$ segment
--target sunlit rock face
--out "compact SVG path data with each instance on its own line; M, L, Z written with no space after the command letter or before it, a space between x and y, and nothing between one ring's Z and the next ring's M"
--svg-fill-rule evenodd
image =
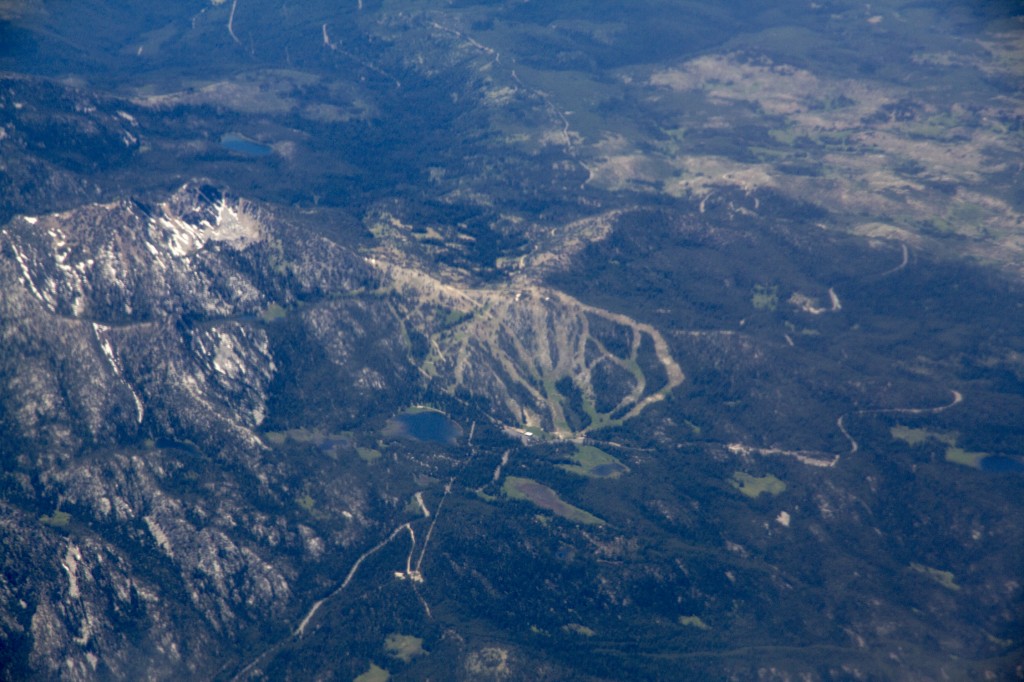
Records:
M211 638L238 631L250 621L283 613L292 597L288 578L273 566L275 547L298 546L298 530L257 514L230 479L222 481L216 499L185 500L171 480L213 462L233 462L259 477L265 447L252 429L262 423L275 366L265 330L245 321L264 307L268 292L252 281L267 233L244 202L231 202L211 187L185 187L154 208L129 200L36 217L16 216L1 232L6 293L3 298L5 457L23 476L12 500L48 512L41 517L14 506L6 524L12 546L35 546L40 565L9 585L11 636L23 631L32 643L27 665L38 673L80 679L111 675L173 678L214 663L203 651L215 646ZM48 527L56 529L96 528L84 537L77 533L31 541ZM29 570L19 562L11 570Z

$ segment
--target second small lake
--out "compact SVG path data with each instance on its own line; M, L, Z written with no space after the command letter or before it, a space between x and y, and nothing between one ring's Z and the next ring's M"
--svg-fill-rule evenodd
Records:
M272 153L272 148L237 133L227 133L221 137L220 144L225 148L231 151L249 156L259 157L268 155Z
M988 456L981 460L979 466L982 471L993 472L1024 472L1024 464L1016 459L997 455Z

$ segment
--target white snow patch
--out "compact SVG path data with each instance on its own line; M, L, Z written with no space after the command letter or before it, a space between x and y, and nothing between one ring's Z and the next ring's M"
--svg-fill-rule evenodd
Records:
M99 254L103 267L103 273L112 283L120 283L118 268L115 267L118 260L115 253L109 248L104 248Z
M485 92L485 102L488 104L501 106L510 103L518 92L515 88L508 86L499 87Z
M106 357L115 375L120 376L121 372L114 355L112 346L108 339L105 338L103 334L106 330L105 327L95 322L92 325L98 342Z
M163 549L170 557L173 557L172 547L166 534L153 518L152 516L146 515L143 519L159 547Z
M228 334L224 333L219 335L217 348L213 363L215 370L220 373L235 378L245 373L245 366L235 349L233 338Z
M814 315L820 315L828 310L817 305L817 300L798 292L793 293L788 302L802 311Z
M25 256L21 252L16 245L12 243L11 246L14 251L17 260L23 275L23 277L29 288L36 298L43 302L44 298L40 293L32 280Z
M80 594L77 577L77 561L81 559L81 555L77 547L72 542L67 548L64 558L61 564L68 575L69 583L69 596L75 599L79 598Z
M423 497L422 492L417 491L414 496L414 497L422 513L425 518L429 518L431 515L429 510L426 506Z
M140 424L142 423L144 416L144 407L142 402L140 398L134 389L129 385L136 407L137 411L137 423Z
M745 445L740 443L731 443L726 446L727 450L732 454L746 457L751 455L770 456L790 456L807 465L811 466L827 468L835 466L839 460L839 455L831 455L827 453L814 451L795 451L776 448L763 448Z
M216 240L236 243L236 246L245 246L256 241L261 240L263 236L261 226L257 220L243 210L239 211L229 206L222 200L218 205L217 228L210 237Z
M208 241L226 242L240 248L261 240L263 235L261 227L257 219L247 213L242 205L236 208L221 200L216 206L217 215L215 224L211 224L208 220L203 220L194 225L172 214L166 205L163 207L164 215L150 219L149 224L151 232L163 233L164 237L162 241L175 257L182 258L203 248Z
M172 255L180 258L188 255L202 247L205 240L200 239L199 229L178 218L171 220L164 217L160 217L154 220L155 226L160 228L167 234L167 245Z
M828 292L830 297L832 308L831 307L832 312L837 312L841 310L842 306L839 298L833 288L829 288Z
M87 613L81 623L80 632L79 636L74 638L75 643L80 646L85 646L91 637L91 628L92 624Z
M833 288L829 288L830 308L818 306L818 300L798 292L793 293L789 299L788 302L802 311L814 315L818 315L828 312L838 312L842 310L841 301Z
M183 384L188 392L198 399L202 399L203 389L196 377L190 374L186 374L181 379L182 384Z
M128 388L132 395L137 411L137 423L142 423L144 416L144 408L141 400L135 389L124 377L120 366L115 356L111 343L104 335L107 330L105 326L93 322L93 327L97 340L115 375L119 377ZM81 300L77 297L74 303L74 309L77 315L80 307Z
M56 282L51 278L47 278L43 286L43 294L45 302L47 302L52 311L56 309Z

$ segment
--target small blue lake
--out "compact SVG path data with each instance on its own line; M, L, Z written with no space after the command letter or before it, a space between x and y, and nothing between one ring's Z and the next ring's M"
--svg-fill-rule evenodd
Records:
M421 441L452 444L462 433L462 428L443 413L431 410L423 410L404 413L392 418L385 429L385 435L406 437Z
M225 148L231 151L249 156L260 157L268 155L272 153L272 148L237 133L227 133L221 137L220 144Z
M1024 472L1024 463L1012 458L995 455L983 458L979 464L981 470L988 472L998 472L1002 473L1009 472Z

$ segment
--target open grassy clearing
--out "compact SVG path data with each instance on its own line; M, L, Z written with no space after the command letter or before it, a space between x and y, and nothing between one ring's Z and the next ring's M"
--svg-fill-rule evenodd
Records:
M574 506L562 500L554 490L532 479L508 476L505 480L502 491L506 498L517 500L524 500L568 520L589 525L603 525L604 521L590 513Z
M58 510L51 515L42 515L40 518L40 522L45 525L55 528L63 528L67 527L71 520L71 516L69 513Z
M983 460L990 455L989 453L968 451L959 447L951 446L946 449L945 454L945 460L949 462L977 469L981 468Z
M322 441L324 436L322 432L316 430L304 428L281 431L269 431L264 433L263 437L268 441L275 445L283 445L289 441L297 443L311 443L316 444Z
M890 432L895 439L900 440L911 446L916 446L931 442L937 442L946 445L944 456L945 461L981 470L983 461L991 454L986 452L969 451L957 445L957 433L940 433L921 428L917 429L898 425L891 428Z
M596 478L615 478L629 471L629 469L613 456L594 446L584 445L578 447L572 458L574 464L567 464L559 465L561 469L579 475Z
M358 456L364 461L369 463L377 460L381 458L382 454L379 450L372 448L359 446L356 449Z
M785 482L770 474L762 477L758 477L742 472L738 471L733 474L730 483L742 493L748 497L755 499L762 494L767 494L775 496L786 490L787 486Z
M924 574L939 584L948 589L954 591L958 591L962 588L955 582L955 575L951 572L930 567L917 563L911 563L910 568L915 571Z
M267 440L276 445L282 445L288 442L299 443L306 443L316 445L320 445L330 440L340 440L349 438L348 434L344 433L330 434L318 429L301 428L282 431L269 431L262 434Z
M944 443L950 446L955 446L957 435L954 433L943 433L932 431L926 429L910 428L902 425L898 425L891 428L890 432L893 438L900 440L912 446L918 445L928 441L933 440Z
M301 428L282 431L269 431L262 434L265 440L275 446L280 447L288 445L309 445L318 448L325 454L333 459L337 458L343 449L351 445L351 435L347 433L328 433L318 429Z

